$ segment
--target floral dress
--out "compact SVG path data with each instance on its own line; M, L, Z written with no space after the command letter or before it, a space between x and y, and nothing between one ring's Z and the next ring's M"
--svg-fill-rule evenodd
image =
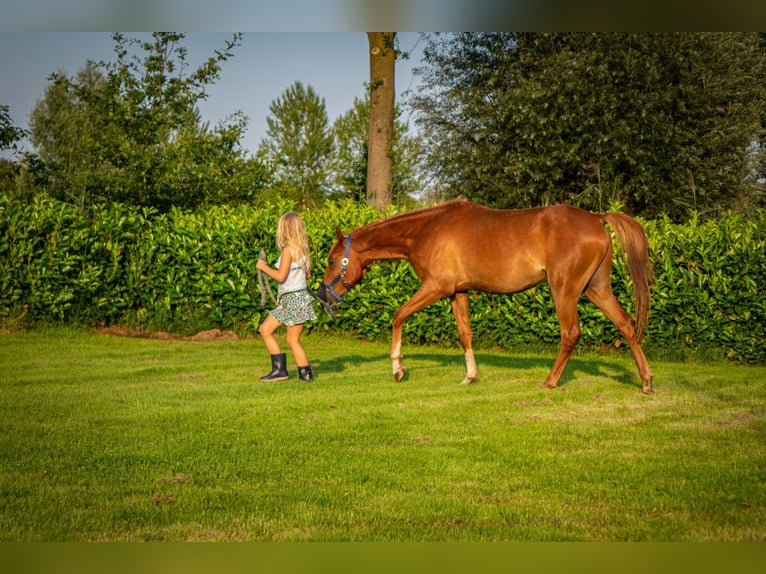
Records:
M289 327L317 319L312 305L313 299L307 290L306 272L304 266L305 262L299 262L292 262L286 280L278 285L278 295L277 306L269 312L274 318L282 324ZM277 261L276 267L279 267L280 261Z

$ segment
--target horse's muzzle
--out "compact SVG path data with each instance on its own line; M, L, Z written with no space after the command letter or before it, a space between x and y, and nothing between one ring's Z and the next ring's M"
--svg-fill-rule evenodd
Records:
M338 311L339 301L330 301L324 284L322 284L318 290L314 295L315 299L319 302L323 309L334 319Z

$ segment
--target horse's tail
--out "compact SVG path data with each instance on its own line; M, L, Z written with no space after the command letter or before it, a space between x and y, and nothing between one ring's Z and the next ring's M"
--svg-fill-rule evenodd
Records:
M617 239L622 246L627 255L629 271L633 285L636 302L636 315L635 322L637 338L639 342L643 339L644 329L647 323L649 311L649 290L654 281L654 274L651 262L649 258L647 237L644 228L636 220L624 214L613 212L601 215L602 221L609 224L614 231Z

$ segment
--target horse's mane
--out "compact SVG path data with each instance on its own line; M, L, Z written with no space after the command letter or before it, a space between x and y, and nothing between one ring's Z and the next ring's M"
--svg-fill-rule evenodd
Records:
M431 206L416 209L384 218L366 225L362 229L369 231L374 231L379 227L393 225L404 222L414 223L416 221L424 219L429 219L436 215L440 212L457 207L464 207L472 203L463 198L458 198Z

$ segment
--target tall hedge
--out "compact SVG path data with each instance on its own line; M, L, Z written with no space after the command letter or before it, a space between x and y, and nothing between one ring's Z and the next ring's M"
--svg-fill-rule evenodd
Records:
M259 250L266 250L272 263L276 260L275 231L278 217L293 206L287 202L256 207L217 207L197 212L173 211L162 215L147 209L119 206L97 208L85 216L69 205L42 196L26 204L0 196L0 326L64 323L85 326L117 325L144 330L168 330L186 334L215 327L236 330L240 335L254 333L269 307L261 308L255 266ZM766 282L766 212L760 211L753 220L730 214L719 220L676 225L664 219L645 222L657 279L646 338L650 344L662 347L715 349L736 362L766 362L766 301L761 290ZM478 344L511 348L530 343L557 343L559 329L549 288L545 285L511 296L471 293L471 319ZM334 322L317 308L319 319L310 325L311 330L349 332L369 338L389 338L392 315L418 288L417 279L406 261L375 262L361 284L348 296ZM370 208L344 202L304 213L312 247L314 271L310 284L317 289L338 224L346 233L382 216ZM457 332L447 300L435 303L407 320L404 334L410 342L457 345ZM584 345L620 345L620 337L613 325L584 296L579 309ZM614 263L613 288L620 302L632 313L633 296L621 256Z

